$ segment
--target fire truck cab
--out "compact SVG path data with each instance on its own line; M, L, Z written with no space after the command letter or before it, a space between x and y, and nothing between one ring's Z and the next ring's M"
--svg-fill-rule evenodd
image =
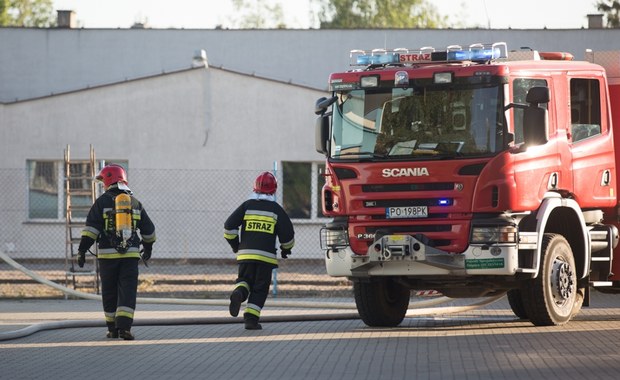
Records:
M334 219L320 231L328 275L349 278L353 283L355 300L362 320L369 326L396 326L402 322L409 304L411 290L432 289L452 298L484 297L507 293L513 313L538 325L566 324L589 300L590 286L612 293L620 288L620 260L614 264L613 255L618 242L617 164L619 147L614 140L612 121L620 122L620 52L587 52L585 61L576 61L571 54L530 50L509 51L505 42L441 48L355 50L349 55L354 69L331 74L329 81L331 96L317 100L316 150L326 156L325 184L322 190L323 213Z

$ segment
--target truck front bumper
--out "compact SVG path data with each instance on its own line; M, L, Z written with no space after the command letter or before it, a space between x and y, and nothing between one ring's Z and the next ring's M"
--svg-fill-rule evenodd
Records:
M366 255L357 255L348 247L336 249L327 249L326 254L326 268L329 275L336 277L405 276L457 276L498 275L513 276L518 270L518 248L516 244L470 245L465 252L459 254L451 253L426 245L411 235L386 235L372 243Z

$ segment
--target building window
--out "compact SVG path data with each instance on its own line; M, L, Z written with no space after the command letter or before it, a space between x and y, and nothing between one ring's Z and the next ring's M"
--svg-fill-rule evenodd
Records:
M65 220L66 208L66 191L64 161L38 160L27 160L28 178L28 220ZM70 187L78 194L72 196L72 205L77 206L92 206L92 200L90 195L82 195L84 190L90 191L92 180L89 163L70 163L72 176ZM86 218L87 210L81 210L73 213L72 218ZM127 161L114 161L127 169Z
M283 181L282 191L283 207L287 212L290 218L295 219L301 219L314 220L325 217L322 212L321 197L321 190L324 184L324 177L318 173L323 172L325 166L323 163L311 162L282 162L282 175Z
M59 219L62 215L59 205L60 199L59 194L62 189L60 167L60 162L54 161L27 161L29 181L28 202L28 219Z
M93 179L91 173L90 163L70 163L71 180L69 180L69 186L72 192L71 200L72 208L71 218L86 218L89 207L93 202L90 193ZM63 212L66 210L66 197L63 196ZM63 177L67 174L63 172ZM66 190L65 186L62 190ZM67 194L63 192L63 195Z

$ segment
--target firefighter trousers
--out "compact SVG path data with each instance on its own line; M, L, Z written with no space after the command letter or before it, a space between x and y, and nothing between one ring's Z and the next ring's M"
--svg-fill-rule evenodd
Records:
M135 258L123 258L119 259L99 259L102 299L106 323L108 330L113 331L116 329L130 330L132 325L136 303L138 280L138 265L139 259Z
M271 283L273 266L272 265L255 262L239 262L238 267L238 277L236 281L236 290L241 290L243 294L243 299L248 301L244 314L244 319L254 319L258 320L260 317L260 313L266 301Z

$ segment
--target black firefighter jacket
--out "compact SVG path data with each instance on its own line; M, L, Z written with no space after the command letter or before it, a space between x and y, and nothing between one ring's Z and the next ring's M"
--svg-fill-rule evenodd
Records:
M98 241L99 247L98 259L133 258L140 258L140 238L136 235L130 240L125 253L120 253L115 247L114 242L110 240L109 233L114 231L114 223L115 223L113 211L115 206L114 197L124 191L117 188L116 185L112 185L105 193L98 197L88 213L86 221L86 225L81 234L82 237L80 242L79 251L86 251L96 241ZM139 231L143 244L151 244L155 242L156 238L154 225L141 203L131 195L132 221L134 231Z
M224 225L224 236L237 254L237 261L251 261L265 263L277 267L276 236L279 241L281 250L290 250L294 245L294 229L291 221L287 214L277 202L268 200L249 199L243 203L229 216Z

